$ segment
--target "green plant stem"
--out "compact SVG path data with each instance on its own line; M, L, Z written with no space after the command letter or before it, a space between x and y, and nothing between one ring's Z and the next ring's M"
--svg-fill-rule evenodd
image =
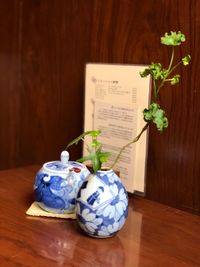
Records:
M167 78L171 72L171 68L173 63L174 57L174 47L172 47L172 51L169 65L168 67L166 76L165 76L158 87L158 89L156 86L156 98L158 97L160 90L164 85L164 82L165 84Z
M172 65L174 58L174 48L173 46L172 53L169 66L167 70L167 74L160 84L156 90L156 97L157 97L159 93L161 88L163 87L165 82L167 81L171 81L167 79L170 74L183 62L181 61L180 61L175 65L172 67Z
M154 97L155 101L157 98L157 85L155 80L153 78L153 85Z
M181 63L182 65L182 61L180 61L175 65L173 67L173 69L172 67L168 74L166 78L177 68Z
M150 123L151 122L147 122L138 135L132 140L121 148L116 158L113 163L110 167L110 169L113 169L115 165L119 159L123 151L129 146L134 143L138 141L143 133L148 127Z
M174 58L174 47L172 47L172 52L170 62L168 69L168 74L172 66Z

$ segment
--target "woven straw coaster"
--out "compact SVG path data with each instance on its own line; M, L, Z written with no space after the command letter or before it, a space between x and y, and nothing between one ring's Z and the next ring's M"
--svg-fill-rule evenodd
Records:
M27 215L34 216L53 217L55 218L72 219L76 219L76 217L75 213L65 214L56 214L48 212L40 208L38 204L36 203L38 202L33 202L29 208L26 212Z

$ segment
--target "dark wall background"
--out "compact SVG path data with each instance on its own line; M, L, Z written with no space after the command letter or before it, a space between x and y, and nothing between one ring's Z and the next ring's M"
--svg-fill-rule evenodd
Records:
M161 61L167 63L169 59L168 50L164 50L159 43L160 36L167 32L181 30L187 37L188 41L180 48L179 57L189 52L193 58L190 66L180 70L183 79L178 86L165 89L160 100L170 118L170 127L161 135L152 127L149 134L149 148L147 172L146 197L176 207L200 214L200 93L199 68L200 56L199 50L200 36L200 1L196 0L61 0L8 0L0 2L0 119L1 123L0 138L0 168L3 169L44 162L51 160L58 159L60 152L70 140L82 132L83 122L84 74L85 62L148 64L152 61ZM72 160L81 155L81 147L74 147L71 151Z

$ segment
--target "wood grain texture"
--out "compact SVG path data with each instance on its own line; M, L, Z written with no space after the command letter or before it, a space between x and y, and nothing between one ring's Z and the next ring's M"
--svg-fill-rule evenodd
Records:
M70 140L82 132L83 124L84 78L84 70L86 62L96 62L130 64L148 64L152 61L161 61L168 65L169 55L168 49L163 49L159 43L159 38L164 32L172 30L180 30L185 33L188 40L181 48L177 55L182 56L189 52L193 58L190 67L179 70L183 78L180 84L173 88L167 87L159 100L170 118L170 125L166 132L161 135L151 126L149 134L150 138L147 169L146 194L147 198L196 213L200 214L200 166L199 162L200 154L200 88L198 76L200 55L198 50L200 35L200 2L193 0L86 0L9 0L0 2L0 34L1 38L0 49L0 118L1 122L0 141L0 169L45 162L49 160L58 159L60 152ZM70 150L73 161L81 155L81 145Z
M23 38L22 45L22 58L23 96L25 105L22 109L27 115L22 117L22 135L30 137L22 141L20 145L23 158L23 162L26 155L30 156L29 162L38 161L44 161L45 158L49 160L59 156L60 151L65 148L67 143L82 131L83 113L84 79L84 66L85 62L84 55L85 52L82 43L83 34L85 34L85 25L79 19L78 14L83 13L82 5L72 1L67 4L66 1L60 1L58 5L56 1L52 1L50 5L48 1L26 1L23 3L22 34ZM77 151L80 155L80 146L78 151L75 147L73 158L77 157ZM29 121L31 117L32 128L29 127ZM27 151L33 151L30 155Z
M199 216L193 215L155 202L140 198L129 197L129 212L127 220L124 226L116 236L106 239L96 239L86 236L79 228L77 222L73 220L46 218L26 216L25 212L33 201L33 185L35 174L40 166L30 166L28 167L2 171L0 173L0 181L1 185L0 192L0 258L1 266L8 267L20 266L21 267L43 267L47 266L52 267L62 266L71 267L117 267L130 267L134 266L147 267L152 267L159 266L166 267L170 266L175 267L195 267L200 265L200 236L197 234L200 230L200 220Z
M7 168L11 166L16 164L18 151L17 140L19 136L19 106L20 104L19 89L19 24L20 26L19 2L17 1L8 1L0 3L0 34L1 38L0 45L0 120L1 124L0 137L0 149L1 153L0 162L0 168Z

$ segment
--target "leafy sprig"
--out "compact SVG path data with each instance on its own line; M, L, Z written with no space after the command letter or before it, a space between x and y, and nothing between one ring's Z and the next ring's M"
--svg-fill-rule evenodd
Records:
M148 108L143 109L143 118L146 123L137 136L122 147L113 163L110 167L112 169L119 159L123 151L129 146L134 143L138 141L142 135L148 128L151 123L155 124L157 129L161 132L168 127L168 119L164 110L160 106L158 102L158 98L160 91L166 83L173 86L179 83L181 77L179 73L173 73L179 65L187 66L190 62L192 56L188 55L184 56L181 60L174 64L174 60L175 50L176 46L180 46L186 40L185 35L180 32L181 31L175 32L171 31L170 33L166 33L161 39L161 44L172 47L171 56L168 67L164 67L161 63L152 63L139 74L142 78L150 75L152 79L153 85L153 99ZM78 160L80 162L84 162L90 160L92 163L94 173L101 169L102 163L106 162L111 153L102 151L102 144L97 139L101 132L100 130L89 131L82 134L78 137L68 144L67 148L72 145L77 143L81 140L86 142L85 137L89 135L92 139L91 144L86 144L88 153L88 155L83 157Z
M186 40L185 35L180 32L181 31L175 32L171 31L171 34L166 33L161 39L161 44L169 46L172 46L171 58L169 64L168 68L164 68L161 63L151 63L143 72L139 72L141 77L146 77L149 75L151 75L153 82L154 102L151 103L148 109L143 110L144 120L147 121L151 121L156 124L158 130L161 131L168 126L168 120L164 111L160 107L158 103L156 102L159 95L161 89L166 83L170 83L172 86L180 82L180 74L172 74L179 65L182 64L187 67L192 57L189 55L184 56L181 60L174 64L174 55L175 51L174 48L179 45Z
M66 149L74 144L78 144L80 140L81 141L85 142L88 153L89 154L77 160L79 162L91 161L92 163L93 172L95 173L100 169L101 169L102 164L107 161L111 153L102 151L102 143L97 140L98 136L102 133L101 132L100 130L91 130L93 131L89 131L85 132L76 138L68 144ZM90 144L87 143L85 139L86 135L87 136L91 137L92 140L91 140Z
M171 56L168 67L163 67L161 63L152 63L139 74L142 78L150 75L152 79L153 87L153 100L150 104L149 107L144 109L143 114L143 118L146 123L142 129L136 137L121 148L118 155L110 168L113 168L120 157L125 148L139 140L143 133L143 132L147 130L150 123L155 123L157 130L161 132L168 127L168 119L164 110L160 108L157 100L161 89L166 83L170 83L173 86L179 83L181 77L180 74L173 74L179 65L183 64L183 66L189 65L192 56L188 55L184 56L181 60L176 63L174 61L175 47L181 45L186 40L185 35L180 32L181 31L175 32L172 31L168 34L167 32L161 39L161 44L172 47Z
M186 39L184 33L183 35L180 31L176 32L171 31L170 34L166 33L165 34L162 38L161 36L161 44L175 46L181 45L182 42L185 42Z

